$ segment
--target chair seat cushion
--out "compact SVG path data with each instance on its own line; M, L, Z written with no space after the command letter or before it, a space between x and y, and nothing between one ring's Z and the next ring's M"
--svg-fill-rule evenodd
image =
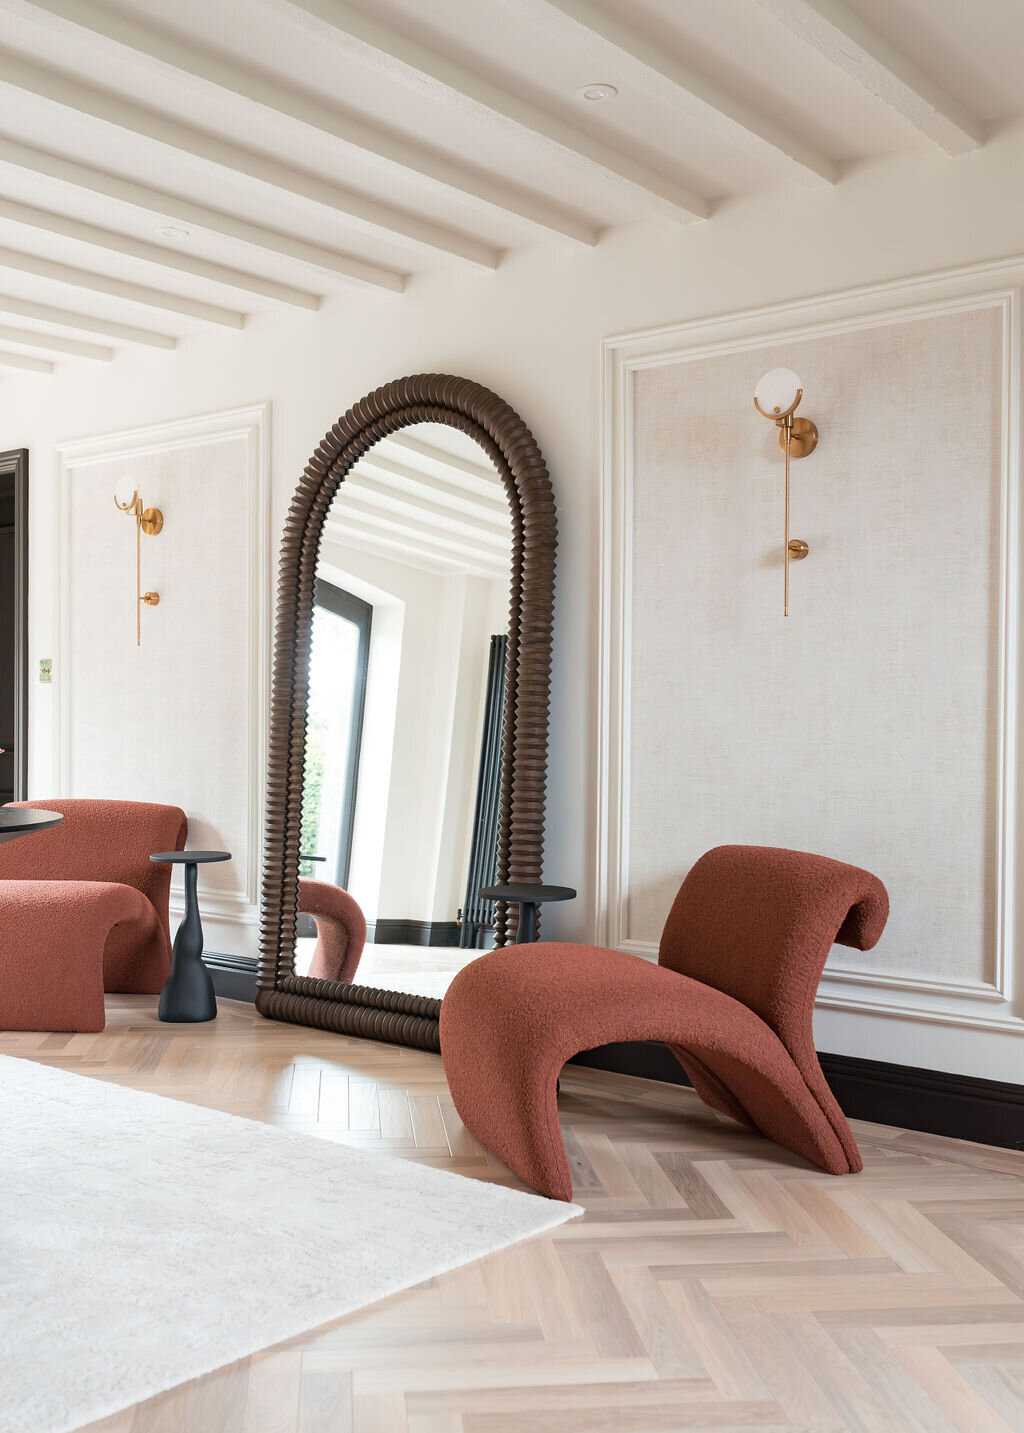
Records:
M135 938L150 936L160 925L150 901L134 887L112 882L48 880L0 880L0 1029L101 1031L104 1024L105 967L117 928L130 928Z
M571 1181L557 1118L556 1081L564 1063L576 1053L615 1041L665 1041L690 1074L702 1098L829 1171L842 1174L854 1167L795 1063L774 1031L757 1015L730 995L633 955L591 946L542 942L496 950L472 962L454 978L441 1007L440 1034L445 1070L457 1110L470 1132L534 1188L554 1198L571 1198Z

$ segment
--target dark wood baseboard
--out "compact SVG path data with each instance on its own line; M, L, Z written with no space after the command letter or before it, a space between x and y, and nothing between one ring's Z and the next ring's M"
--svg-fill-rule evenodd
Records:
M1015 1149L1024 1148L1024 1086L976 1077L886 1063L852 1056L820 1053L820 1063L834 1095L847 1117ZM581 1053L572 1063L683 1085L691 1083L666 1046L655 1042L615 1043Z
M434 922L407 920L385 920L367 923L367 942L381 944L400 944L427 947L458 947L460 943L460 927L458 921ZM297 935L301 937L316 937L317 929L313 916L301 911L298 916Z
M257 963L254 958L204 951L203 960L211 974L216 995L223 998L255 1002L257 983Z
M848 1117L1013 1149L1024 1149L1024 1086L975 1077L880 1062L857 1057L822 1053L819 1061L840 1106ZM690 1084L683 1071L666 1046L655 1042L612 1043L580 1054L571 1063L682 1085ZM206 952L203 959L210 969L218 997L254 1001L256 988L256 961L250 958Z
M459 926L456 921L436 922L405 919L379 919L373 923L368 923L367 941L377 944L400 944L427 947L457 947L459 943Z

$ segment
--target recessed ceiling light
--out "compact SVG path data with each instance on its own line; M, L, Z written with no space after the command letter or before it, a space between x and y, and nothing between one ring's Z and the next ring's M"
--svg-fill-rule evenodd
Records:
M592 102L602 101L614 98L618 92L615 86L605 83L593 83L584 86L576 91L577 97Z
M188 230L179 227L169 226L161 228L158 232L161 236L168 239L177 240L184 240L190 237Z

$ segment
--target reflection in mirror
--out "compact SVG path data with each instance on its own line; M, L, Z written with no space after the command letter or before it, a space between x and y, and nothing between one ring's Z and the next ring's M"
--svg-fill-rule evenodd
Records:
M350 967L353 909L340 902L338 923L321 922L320 944L311 914L300 915L295 972L341 978L363 985L441 998L455 972L494 941L492 903L479 901L477 892L495 880L505 648L511 572L511 531L508 502L499 474L474 439L442 424L420 424L378 442L357 464L334 498L323 535L318 565L310 667L300 878L340 887L352 897L367 922L366 944L354 974ZM334 894L305 885L299 907L314 911Z

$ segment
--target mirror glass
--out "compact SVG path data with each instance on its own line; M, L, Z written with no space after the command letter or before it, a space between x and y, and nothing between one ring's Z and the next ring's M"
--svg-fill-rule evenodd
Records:
M457 429L431 423L412 426L375 444L338 488L325 526L318 564L311 651L300 867L300 916L295 971L441 999L455 972L493 943L493 907L476 893L495 881L505 652L511 576L511 523L502 480L480 445ZM333 894L308 882L341 888L355 900L367 923L367 940L354 974L336 969L345 952L345 902L334 901L341 915L324 918Z

